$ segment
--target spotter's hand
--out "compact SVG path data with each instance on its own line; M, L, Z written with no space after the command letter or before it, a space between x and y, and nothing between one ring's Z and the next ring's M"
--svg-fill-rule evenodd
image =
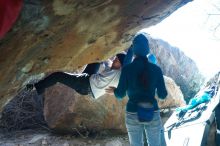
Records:
M114 91L116 88L111 86L107 88L106 87L105 91L107 94L114 95Z

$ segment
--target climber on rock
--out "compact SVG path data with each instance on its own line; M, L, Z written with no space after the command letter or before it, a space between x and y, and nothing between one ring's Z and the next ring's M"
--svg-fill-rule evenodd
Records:
M58 82L62 83L70 87L78 92L79 94L86 95L90 94L96 99L98 98L106 93L105 89L111 86L116 87L117 87L119 80L121 72L121 68L126 65L130 63L131 63L133 56L133 49L132 44L126 53L124 52L116 55L111 66L112 67L105 67L105 68L102 72L98 73L99 67L100 67L100 63L96 63L88 64L82 74L73 74L62 72L55 72L51 74L45 78L36 83L32 84L28 84L25 86L29 89L35 89L39 93L37 94L42 94L46 88L50 87ZM140 43L138 44L143 44L143 40L139 39L135 39ZM151 55L148 57L156 57ZM143 47L145 47L144 44Z
M110 86L117 86L121 71L121 67L131 62L133 54L132 52L132 48L131 46L128 50L127 55L125 52L117 54L114 59L110 68L106 65L105 64L105 68L102 72L98 73L99 68L101 63L94 63L88 64L83 73L79 74L73 74L62 72L55 72L51 74L45 78L36 83L32 84L27 84L26 87L28 89L36 89L36 90L39 95L43 93L45 89L59 82L68 86L75 90L80 94L84 95L88 95L91 94L94 98L98 98L103 95L105 94L105 88L109 87Z

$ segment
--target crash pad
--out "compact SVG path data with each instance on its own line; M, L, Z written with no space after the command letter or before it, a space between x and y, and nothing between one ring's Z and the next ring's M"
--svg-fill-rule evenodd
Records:
M23 0L0 0L0 39L2 39L6 33L10 30L13 25L18 17L21 10L23 4Z

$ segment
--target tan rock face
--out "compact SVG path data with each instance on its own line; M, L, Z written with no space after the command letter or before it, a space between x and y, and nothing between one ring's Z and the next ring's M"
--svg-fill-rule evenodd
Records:
M99 61L108 58L118 52L125 49L130 45L132 36L140 29L158 23L169 15L178 8L185 4L191 0L179 0L166 2L162 0L119 0L95 0L91 1L87 0L55 0L51 1L43 0L31 0L27 1L24 1L24 6L18 22L0 43L0 101L0 109L4 106L7 101L15 95L17 90L21 87L22 83L30 77L30 75L57 71L58 70L67 71L71 72L88 63Z
M158 104L160 108L161 108L178 107L186 105L186 102L185 101L182 93L179 86L177 86L173 79L172 79L168 77L164 76L164 80L165 80L166 87L168 94L165 100L158 100ZM155 97L158 99L160 99L157 96Z
M97 101L90 96L84 96L80 95L72 89L61 84L58 84L54 86L47 89L45 96L44 113L45 119L51 129L53 129L58 132L70 132L75 133L79 131L83 132L87 130L92 131L97 131L115 129L113 130L125 131L124 120L124 108L126 103L125 99L121 102L117 101L116 97L110 96L106 96L100 97Z
M122 132L126 131L124 118L125 112L125 107L127 102L127 98L125 98L121 101L118 101L114 96L104 95L96 100L89 96L84 96L80 95L76 92L70 88L62 84L56 84L46 90L44 108L44 116L46 121L51 129L53 129L57 132L68 132L72 133L77 132L94 131L99 132L103 130L112 130ZM165 77L165 81L168 94L166 101L159 101L159 108L165 108L173 106L177 107L185 104L182 93L179 88L171 78Z

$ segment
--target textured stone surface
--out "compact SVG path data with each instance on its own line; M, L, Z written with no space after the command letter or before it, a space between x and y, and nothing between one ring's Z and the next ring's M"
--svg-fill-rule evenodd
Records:
M158 100L158 104L160 108L166 108L173 107L177 107L186 105L186 103L184 99L183 94L181 91L179 86L177 86L174 80L168 77L164 76L165 84L166 84L166 88L168 92L168 94L165 100ZM159 99L157 95L156 97L158 99Z
M117 130L125 132L124 119L124 109L126 102L126 98L121 102L117 101L117 99L113 96L106 96L100 97L97 101L90 96L84 96L80 95L76 92L70 88L61 84L57 84L52 87L48 88L45 95L44 114L46 120L50 128L55 130L58 132L68 132L77 133L78 131L82 132L86 132L87 130L92 131L110 130L111 129Z
M90 131L94 131L111 130L121 132L125 132L126 130L124 122L125 106L127 102L127 98L125 98L121 101L119 101L113 96L108 95L104 95L96 100L89 96L84 96L80 95L76 92L70 88L62 84L56 84L46 90L45 99L44 109L44 113L45 119L50 127L58 132L84 132L88 130ZM165 81L168 92L167 100L163 101L159 101L159 107L163 108L172 107L176 107L180 106L185 105L185 101L184 101L182 93L179 88L171 78L165 77Z
M36 74L52 72L60 70L72 72L84 65L88 63L104 60L125 49L130 45L130 41L132 37L139 29L153 25L161 21L168 16L178 8L190 1L191 0L177 0L173 1L153 0L119 0L121 1L115 0L57 0L50 1L44 0L24 0L24 6L20 16L16 24L8 34L0 42L0 100L0 109L4 106L6 102L16 94L16 92L30 76Z

